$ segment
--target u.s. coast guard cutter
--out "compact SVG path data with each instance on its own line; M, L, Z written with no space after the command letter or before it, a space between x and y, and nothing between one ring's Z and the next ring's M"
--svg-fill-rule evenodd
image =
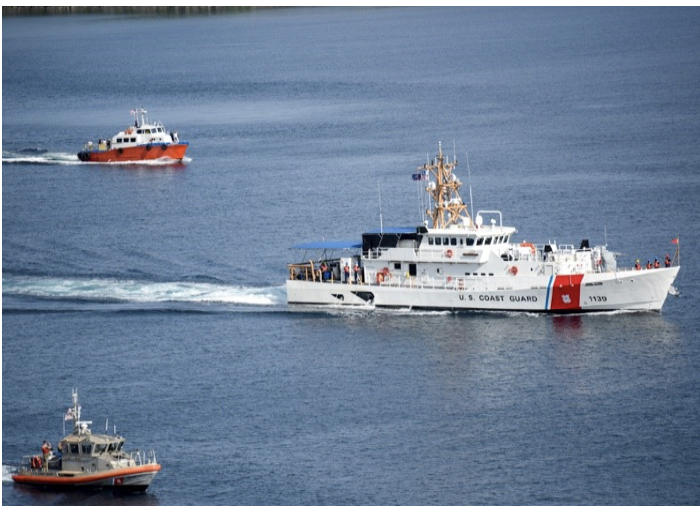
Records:
M364 233L361 242L324 242L302 244L294 247L305 251L322 250L321 258L288 265L290 275L286 282L288 303L399 308L457 310L489 310L568 313L621 310L642 311L660 311L680 269L678 249L670 267L639 269L618 269L614 254L604 245L590 247L586 239L577 247L552 243L544 245L513 241L517 229L504 225L500 211L479 211L473 220L458 192L462 183L454 173L457 163L446 158L440 146L437 158L418 169L415 178L424 179L431 203L427 213L431 222L414 228L384 228Z

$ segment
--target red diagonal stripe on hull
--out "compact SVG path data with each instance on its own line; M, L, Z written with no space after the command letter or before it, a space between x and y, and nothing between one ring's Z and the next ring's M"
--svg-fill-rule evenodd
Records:
M551 304L550 309L553 311L576 311L581 309L580 299L581 291L581 283L584 275L580 274L574 275L557 275L553 284Z

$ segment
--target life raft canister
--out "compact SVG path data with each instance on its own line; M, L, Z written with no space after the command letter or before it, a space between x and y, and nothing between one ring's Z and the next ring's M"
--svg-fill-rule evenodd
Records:
M536 254L536 249L533 243L525 242L523 242L519 245L522 247L529 247L533 255Z

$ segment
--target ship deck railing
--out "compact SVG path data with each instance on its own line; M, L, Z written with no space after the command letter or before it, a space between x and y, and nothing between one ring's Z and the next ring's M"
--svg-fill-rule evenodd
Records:
M146 452L139 450L135 450L129 454L129 458L135 462L139 466L147 464L153 464L157 463L155 454L155 450L149 450Z

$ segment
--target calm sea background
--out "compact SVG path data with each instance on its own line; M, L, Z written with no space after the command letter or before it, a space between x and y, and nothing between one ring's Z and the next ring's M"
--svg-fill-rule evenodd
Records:
M247 14L191 17L73 16L2 19L2 503L9 505L78 504L180 505L197 504L281 504L513 505L534 504L687 505L700 503L700 355L697 253L700 216L700 9L453 8L333 9L275 9ZM468 150L476 209L500 209L523 241L608 244L624 266L673 252L672 237L681 237L680 297L669 297L662 313L571 316L287 308L284 287L286 263L301 259L289 246L318 239L353 239L379 224L379 190L385 225L412 226L422 220L412 170L437 150L438 141L459 159L464 182ZM163 469L145 495L116 499L106 493L45 493L14 486L8 476L22 455L38 452L42 439L59 440L72 386L79 388L84 417L103 429L107 416L132 448L155 449ZM174 165L82 165L74 155L86 141L113 135L130 123L129 109L140 106L190 143L186 164Z

